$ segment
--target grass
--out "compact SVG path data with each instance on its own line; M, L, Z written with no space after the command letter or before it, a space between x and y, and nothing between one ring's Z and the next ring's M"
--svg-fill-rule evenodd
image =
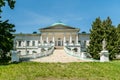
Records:
M4 65L0 65L0 80L120 80L120 76L119 78L120 72L120 61L113 61L111 62L102 63L96 62L89 62L73 63L45 63L29 62L23 62L14 64Z

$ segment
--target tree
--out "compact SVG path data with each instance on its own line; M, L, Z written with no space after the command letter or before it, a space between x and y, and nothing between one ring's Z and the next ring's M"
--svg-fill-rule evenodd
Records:
M6 3L7 2L10 8L13 9L16 1L14 0L0 0L0 14L2 11L1 7L2 9L3 5L4 7Z
M36 30L35 32L34 30L33 34L37 34Z
M92 29L90 31L90 46L88 46L88 49L87 49L89 53L90 53L93 58L98 59L99 59L99 55L98 52L99 54L102 49L102 45L101 47L102 41L102 39L103 31L101 30L102 28L101 24L102 26L102 22L99 16L98 18L95 18L97 19L93 22L92 27Z
M118 51L117 50L117 44L116 46L117 42L117 34L116 29L112 24L112 22L110 18L108 17L107 19L103 21L103 25L102 25L104 33L103 39L104 38L105 38L107 43L106 49L108 50L110 54L109 57L111 60L115 58L115 54L116 55Z
M2 59L6 59L6 55L13 47L13 41L14 35L13 37L13 32L15 32L14 26L15 27L14 25L8 22L10 20L6 20L4 21L0 20L0 49L2 50L2 54L1 52L0 55ZM2 7L6 5L6 1L7 2L10 8L13 9L14 7L15 1L13 0L0 0L0 17L1 19Z
M109 17L105 20L101 21L100 18L95 18L97 19L93 22L92 27L93 28L89 31L91 32L90 35L90 45L87 50L88 50L88 51L92 56L93 58L98 59L100 58L100 54L99 56L100 51L102 51L102 43L103 39L105 39L107 43L106 49L109 51L110 55L110 57L109 55L110 59L114 59L116 54L117 54L118 50L117 52L117 44L116 46L117 42L117 34L116 29L112 24L112 22L110 18Z
M0 47L3 51L3 54L0 55L2 56L0 57L5 58L7 53L8 52L13 48L13 40L14 36L13 36L12 32L15 32L14 28L13 30L14 26L15 25L8 23L8 20L7 20L3 22L1 20L0 25L0 41L1 39L0 44L1 44Z
M117 35L117 45L116 43L117 46L117 50L119 55L120 53L120 25L119 23L116 29Z

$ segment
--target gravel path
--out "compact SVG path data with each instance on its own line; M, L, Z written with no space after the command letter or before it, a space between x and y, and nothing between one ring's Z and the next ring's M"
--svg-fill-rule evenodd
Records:
M84 61L77 58L69 55L65 53L65 51L61 49L58 49L54 50L53 54L49 56L35 59L30 60L30 61L41 62L50 62L52 63L55 62L53 63L58 62L64 63L71 62L84 62Z

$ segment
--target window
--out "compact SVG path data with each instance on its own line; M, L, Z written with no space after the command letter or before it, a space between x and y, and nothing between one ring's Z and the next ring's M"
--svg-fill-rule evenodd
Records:
M27 46L30 46L30 41L27 41Z
M29 51L27 51L27 54L29 54Z
M78 42L79 43L81 43L80 39Z
M35 41L32 41L32 46L35 46Z
M21 54L21 51L18 51L19 54Z
M21 41L18 41L18 46L21 46Z
M40 41L38 41L38 44L40 44Z
M49 42L52 43L52 41Z
M83 45L85 48L86 46L86 40L84 40Z
M36 51L32 51L32 53L38 53Z
M44 43L47 43L45 40Z
M66 41L67 45L69 42L70 41Z
M71 42L74 44L74 41Z

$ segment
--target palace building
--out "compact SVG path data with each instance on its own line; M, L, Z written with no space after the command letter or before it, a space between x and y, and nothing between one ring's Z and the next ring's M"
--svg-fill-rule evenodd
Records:
M81 47L81 48L85 49L89 44L89 34L87 33L80 33L79 34L80 30L79 28L72 27L60 22L59 23L55 23L47 27L41 28L39 29L40 33L26 34L23 33L15 34L15 38L14 42L15 40L14 46L15 44L15 49L21 53L23 55L28 54L32 54L33 52L40 53L41 51L41 46L48 46L52 45L53 46L57 49L63 49L64 46L69 45L75 46L76 45L80 45Z

